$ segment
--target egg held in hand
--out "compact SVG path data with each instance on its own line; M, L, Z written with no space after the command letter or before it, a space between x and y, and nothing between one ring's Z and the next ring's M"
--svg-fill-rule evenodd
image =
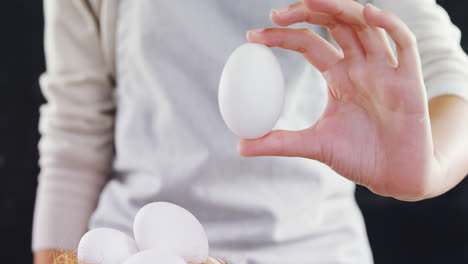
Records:
M237 135L242 138L253 139L261 137L265 135L272 130L278 120L282 110L284 98L284 80L280 64L270 48L261 44L247 43L237 48L232 54L226 63L220 79L219 90L219 106L221 114L227 126Z
M139 251L135 242L132 238L121 232L110 228L98 228L88 231L81 239L77 251L77 255L79 263L102 264L119 264Z
M168 255L173 255L182 257L186 261L195 264L204 263L208 257L209 249L207 236L201 224L190 212L183 208L174 204L163 202L155 202L145 206L139 211L135 217L133 228L136 242L140 250L153 249Z

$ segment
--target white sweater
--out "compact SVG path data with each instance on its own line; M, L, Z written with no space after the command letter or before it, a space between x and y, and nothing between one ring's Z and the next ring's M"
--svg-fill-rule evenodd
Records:
M116 31L116 16L118 9L118 0L69 0L65 1L45 0L46 28L46 47L47 73L41 77L41 85L48 102L41 109L40 129L42 136L39 147L41 155L40 162L41 168L34 220L33 249L60 248L74 250L82 234L86 232L91 214L95 211L102 189L108 178L114 156L114 125L116 105L115 96L115 79L120 80L115 70L115 52L114 43ZM377 0L374 4L386 10L396 13L408 24L417 37L421 58L428 99L447 94L457 95L468 100L468 60L460 45L460 32L451 23L446 13L432 0L413 0L409 1ZM331 182L344 187L346 195L353 194L348 183ZM115 212L115 216L127 214L130 219L134 212L125 212L126 208L121 212ZM284 161L280 158L277 162L291 163L295 166L303 161ZM132 179L146 172L142 171L133 173ZM112 214L111 210L101 209L101 214ZM100 207L113 207L101 201ZM242 166L243 159L232 166ZM177 168L177 172L183 172L183 168ZM166 127L157 127L162 132ZM235 151L235 145L228 151ZM110 195L100 199L108 200ZM99 225L99 220L95 220L95 225ZM341 192L330 190L335 194ZM219 155L213 152L209 155ZM319 170L327 171L325 167ZM141 190L133 190L137 193Z

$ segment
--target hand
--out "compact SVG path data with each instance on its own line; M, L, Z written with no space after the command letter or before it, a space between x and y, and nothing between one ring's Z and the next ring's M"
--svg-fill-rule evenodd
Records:
M309 158L323 162L341 175L357 183L365 186L377 194L394 197L403 200L419 200L430 196L440 168L433 146L427 99L415 37L408 28L398 17L369 5L365 7L351 0L304 0L288 7L272 10L270 19L279 26L287 26L295 23L304 22L326 26L343 51L339 51L312 31L306 29L274 28L250 31L247 35L249 41L296 51L300 53L322 73L328 84L329 98L324 114L313 127L300 131L273 131L262 138L253 140L241 139L238 146L240 154L246 156L292 156ZM387 31L397 45L398 61L394 56L383 29Z
M56 258L63 254L67 253L66 252L57 249L55 250L43 250L35 252L34 253L34 264L48 264L63 263L61 262L56 261Z

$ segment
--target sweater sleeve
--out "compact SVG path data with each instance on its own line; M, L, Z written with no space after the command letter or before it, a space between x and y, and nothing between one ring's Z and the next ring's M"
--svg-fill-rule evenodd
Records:
M466 54L462 49L460 44L461 36L460 30L452 24L446 11L437 4L435 0L412 0L406 1L384 0L375 0L371 2L382 9L393 13L400 17L409 27L416 36L427 93L428 100L443 95L456 95L468 101L468 59Z
M96 1L92 2L84 0L44 0L45 22L45 47L47 72L41 76L40 82L42 90L47 102L40 110L41 114L39 128L41 135L39 144L41 172L39 176L34 219L32 248L35 250L59 248L69 250L75 250L82 235L87 231L89 218L96 206L100 192L106 180L113 152L113 126L114 112L113 87L110 68L106 65L99 34L99 18L93 10Z

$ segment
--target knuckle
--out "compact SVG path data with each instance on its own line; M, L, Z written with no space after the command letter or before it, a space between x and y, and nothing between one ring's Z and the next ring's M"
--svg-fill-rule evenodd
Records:
M298 46L294 48L294 52L295 51L302 54L307 53L307 48L306 48L302 46Z
M285 147L285 142L284 135L281 133L271 133L272 136L274 144L272 144L272 151L275 155L276 154L284 153Z
M382 14L384 17L388 17L390 20L394 21L398 21L400 20L398 16L397 17L394 13L384 10L382 10Z
M404 42L403 44L407 46L416 46L417 42L416 36L413 33L406 23L402 20L396 15L392 13L389 12L385 12L385 15L388 16L391 22L391 27L394 28L397 33L402 36L402 38Z
M401 30L401 44L403 47L410 48L415 48L417 45L417 40L415 35L408 29L409 30Z
M414 47L417 45L417 39L415 35L410 31L408 30L407 34L407 38L408 44L409 46Z
M312 33L310 29L306 28L302 28L298 29L299 32L303 34L310 35Z
M329 29L330 31L335 29L341 25L342 24L337 23L337 22L330 19L331 20L326 20L323 24L323 26Z
M304 4L301 2L298 2L291 4L287 7L290 9L294 9L302 6Z
M267 34L275 32L276 29L274 28L265 28L264 30L263 28L263 33Z
M344 15L345 11L343 5L339 5L333 13L333 15L338 16L336 17L340 17Z

